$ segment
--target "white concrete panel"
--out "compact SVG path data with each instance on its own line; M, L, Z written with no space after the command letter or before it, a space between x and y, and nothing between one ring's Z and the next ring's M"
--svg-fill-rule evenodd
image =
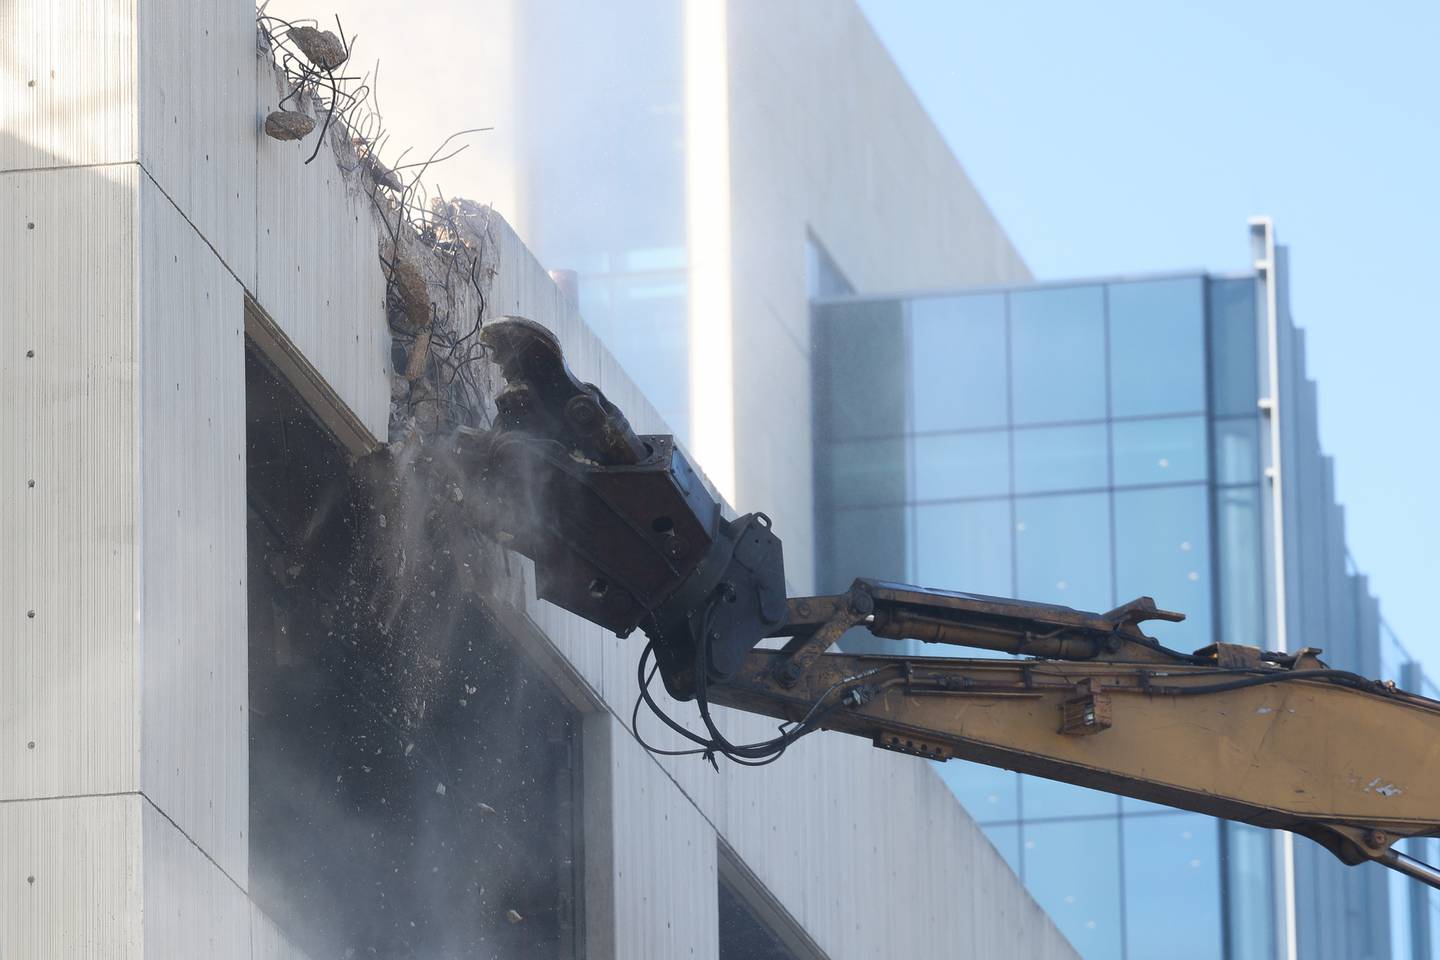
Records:
M0 957L18 960L128 960L140 957L141 927L140 797L136 794L0 803Z
M138 781L139 707L136 691L138 469L135 245L139 167L122 165L0 175L0 441L0 800L135 790Z
M0 171L77 164L132 162L137 154L136 0L8 0L0 5Z
M803 265L806 231L814 231L858 291L876 292L1025 280L1030 274L854 2L733 0L728 4L732 213L736 508L772 512L786 547L787 571L796 590L808 592L813 585L809 310Z
M587 862L587 894L594 890L601 895L587 898L587 926L598 923L614 941L590 945L597 960L672 960L677 957L710 960L718 955L717 842L714 830L695 808L678 797L673 783L611 714L598 714L590 720L585 747L587 792L607 791L609 834L596 843L587 835L587 857L598 855L599 863Z
M254 288L256 140L259 128L254 101L254 66L256 39L254 5L246 0L140 0L138 40L140 160L148 172L248 288Z
M149 178L142 181L140 246L141 476L142 785L146 795L242 885L247 876L248 779L245 450L245 394L242 286Z
M384 276L378 259L381 236L371 202L355 180L344 174L327 144L311 164L303 164L313 146L314 134L303 142L279 142L264 136L256 136L256 279L253 294L259 304L378 440L388 439L390 339L386 318ZM286 91L269 58L262 56L254 63L258 118L273 110Z
M143 956L155 960L178 958L206 958L210 960L251 960L251 906L241 888L148 801L141 808L143 867Z

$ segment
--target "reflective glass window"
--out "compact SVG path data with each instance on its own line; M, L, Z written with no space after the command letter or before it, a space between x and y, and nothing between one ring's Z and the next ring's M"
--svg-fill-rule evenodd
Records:
M1220 888L1220 843L1216 820L1196 814L1168 814L1127 817L1123 818L1127 943L1129 957L1162 957L1166 960L1207 960L1222 956L1222 918Z
M1112 425L1114 452L1114 481L1117 486L1140 485L1208 480L1206 421L1204 417L1186 417L1122 421L1117 421Z
M945 504L920 505L914 508L915 526L915 565L911 579L922 585L961 591L1006 596L1012 595L1010 509L1009 500L999 499Z
M1010 294L1012 386L1015 424L1101 419L1106 415L1103 287L1096 285L1022 291Z
M1007 431L983 431L979 432L917 436L913 438L915 473L914 499L922 501L969 497L1004 496L1009 494L1009 440Z
M908 544L906 533L906 506L898 505L880 508L836 510L833 517L820 523L820 589L826 592L846 590L857 576L906 581Z
M1107 458L1107 431L1104 423L1073 426L1018 429L1014 431L1015 459L1015 490L1018 494L1102 488L1109 485Z
M1235 960L1269 960L1277 954L1277 926L1274 907L1275 900L1274 849L1277 833L1238 822L1220 822L1218 826L1223 838L1225 880L1228 890L1226 919L1229 936L1230 956Z
M1032 895L1082 957L1092 960L1118 960L1122 955L1120 856L1118 817L1079 822L1024 825L1022 839L1026 883Z
M1007 391L1004 294L985 294L954 297L925 297L910 301L914 422L916 431L929 431L1006 426L1007 420Z
M1111 573L1109 498L1105 492L1020 498L1015 503L1016 594L1029 600L1058 603L1089 610L1108 610L1113 604Z
M1117 814L1120 809L1118 796L1101 791L1033 776L1024 776L1021 785L1022 815L1025 819Z
M1261 494L1258 485L1216 489L1215 497L1221 636L1226 642L1268 646L1268 634L1265 624L1265 584Z
M903 434L907 431L906 394L907 363L904 343L902 304L898 301L860 301L816 306L813 311L815 426L818 436L834 438L889 436Z
M906 441L900 437L833 442L826 450L827 458L821 461L822 482L829 482L830 506L868 506L903 503L908 499L906 461Z
M764 920L752 905L752 900L764 895L743 889L738 885L732 884L722 866L718 891L718 947L717 960L799 960L798 955L786 945L784 938Z
M1259 315L1256 298L1257 281L1252 277L1210 281L1210 325L1213 389L1213 411L1215 415L1254 414L1259 397L1261 357L1259 346Z
M1220 484L1257 483L1261 475L1259 439L1260 421L1254 414L1248 416L1220 418L1214 421L1215 471L1215 481Z
M938 774L975 820L983 824L992 821L1016 821L1019 817L1018 786L1018 774L1000 768L958 760L952 760L934 765Z
M1143 595L1153 597L1160 608L1185 612L1187 619L1180 624L1160 623L1146 625L1162 643L1188 651L1211 642L1211 577L1206 486L1197 486L1121 491L1115 492L1116 597L1119 604Z
M1109 289L1111 408L1114 416L1146 415L1205 411L1206 403L1204 292L1202 277L1110 284Z

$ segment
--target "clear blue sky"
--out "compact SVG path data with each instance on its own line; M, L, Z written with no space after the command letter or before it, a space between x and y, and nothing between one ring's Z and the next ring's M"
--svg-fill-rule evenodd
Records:
M1322 446L1336 458L1339 496L1347 508L1349 547L1381 600L1383 616L1440 681L1440 632L1426 610L1440 572L1440 426L1440 316L1437 257L1440 252L1440 3L1166 2L962 2L939 0L861 0L861 5L926 108L1038 277L1058 278L1196 267L1221 271L1247 268L1246 217L1269 213L1291 252L1293 314L1307 332L1310 374L1319 382Z

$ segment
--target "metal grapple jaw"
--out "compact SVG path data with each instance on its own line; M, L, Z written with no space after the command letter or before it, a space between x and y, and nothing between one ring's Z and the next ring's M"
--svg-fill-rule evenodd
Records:
M493 429L463 434L459 447L471 470L479 474L484 494L481 521L497 540L534 561L538 596L624 637L638 627L651 639L667 691L680 700L693 696L697 668L716 681L730 677L760 638L783 623L787 613L781 544L763 513L725 520L721 507L670 435L637 436L622 413L592 384L580 382L567 367L557 338L542 326L520 318L504 318L485 326L480 336L508 383L496 400L499 415Z

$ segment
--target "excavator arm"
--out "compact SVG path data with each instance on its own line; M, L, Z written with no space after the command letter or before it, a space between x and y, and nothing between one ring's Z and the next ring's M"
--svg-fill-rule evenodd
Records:
M1348 864L1377 861L1440 888L1440 871L1394 849L1399 839L1440 834L1440 704L1383 682L1327 667L1310 648L1287 654L1219 642L1190 654L1165 648L1140 628L1144 622L1183 620L1145 597L1105 613L858 578L845 594L786 599L780 542L763 513L729 519L670 436L638 436L598 389L573 378L551 333L528 321L507 317L481 334L508 382L493 429L462 435L456 445L486 491L480 520L496 538L534 560L539 596L625 636L638 627L649 638L636 670L641 702L713 763L717 753L743 765L774 762L794 740L821 729L865 737L878 747L938 761L958 758L1310 837ZM977 659L832 653L842 635L857 628L887 640L913 640L1011 655ZM731 744L710 715L716 704L782 720L778 737L755 744ZM670 717L648 689L657 671L673 699L695 702L704 733Z

